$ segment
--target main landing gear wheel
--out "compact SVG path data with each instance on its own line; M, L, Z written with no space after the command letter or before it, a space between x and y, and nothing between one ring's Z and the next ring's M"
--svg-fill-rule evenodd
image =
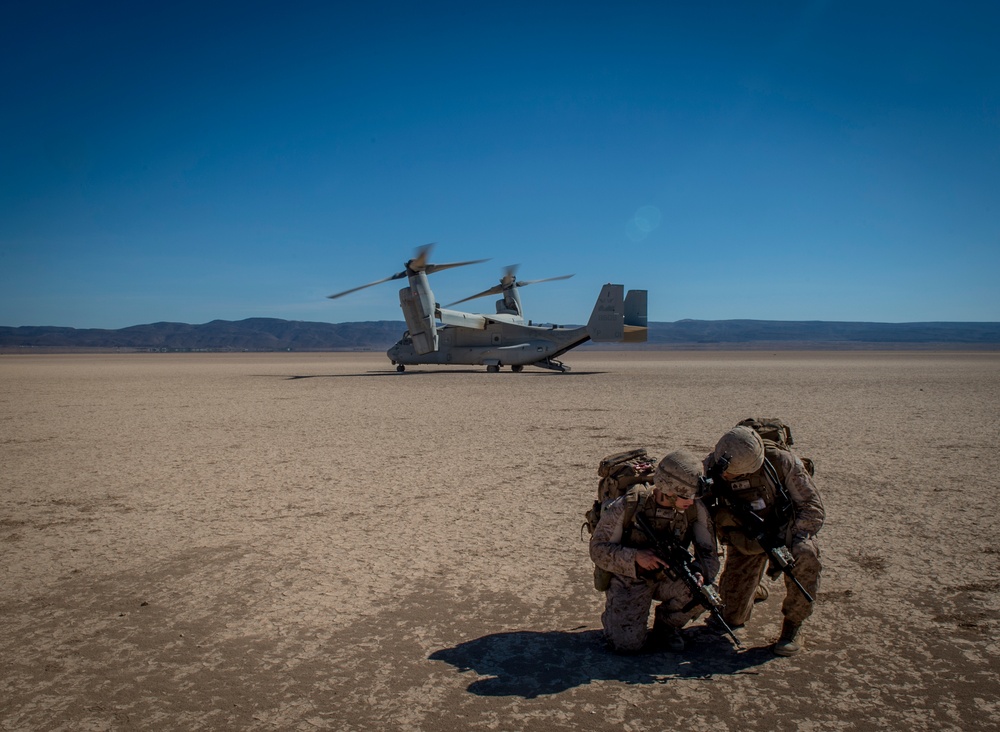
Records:
M523 365L518 364L520 365L515 365L511 366L511 371L515 373L519 373L523 371Z
M490 373L498 373L500 369L499 370L499 366L494 364L489 364L491 365L487 365L487 372Z
M403 364L398 364L396 367L397 372L401 373L405 371L405 365Z

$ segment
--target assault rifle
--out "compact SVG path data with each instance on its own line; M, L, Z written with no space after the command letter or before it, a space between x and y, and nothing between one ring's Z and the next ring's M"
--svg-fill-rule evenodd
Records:
M746 536L760 545L770 560L771 567L768 571L768 575L773 578L783 572L795 585L809 603L813 603L814 599L793 573L795 561L788 547L773 532L769 531L766 521L754 511L747 502L740 499L736 496L729 482L722 478L730 463L730 456L726 454L718 458L710 471L711 490L714 496L722 501L730 509ZM785 493L781 480L769 463L765 460L765 467L770 468L769 476L790 506L790 500Z
M652 550L656 556L668 565L663 571L672 579L680 579L685 583L693 599L685 609L689 609L695 605L700 605L710 612L713 618L733 640L738 648L742 650L744 646L724 619L721 612L723 605L718 591L711 585L698 580L690 553L685 548L681 547L670 532L666 532L663 538L657 535L638 511L634 517L634 521L652 544Z

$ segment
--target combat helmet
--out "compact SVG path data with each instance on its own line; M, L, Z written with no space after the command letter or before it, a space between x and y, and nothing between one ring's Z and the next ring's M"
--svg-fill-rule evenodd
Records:
M698 458L686 450L677 450L667 455L659 462L654 475L654 484L656 488L666 495L674 496L685 499L693 499L698 496L701 478L703 477L702 464Z
M721 437L715 448L713 455L713 461L717 463L724 455L729 455L729 465L727 472L734 475L744 475L753 473L760 469L764 461L764 445L762 440L755 430L749 427L740 425L730 430Z

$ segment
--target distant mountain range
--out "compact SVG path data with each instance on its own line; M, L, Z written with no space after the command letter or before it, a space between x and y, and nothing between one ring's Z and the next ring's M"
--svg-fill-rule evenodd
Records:
M198 325L162 322L113 330L42 326L0 327L0 347L6 351L35 348L48 350L109 349L167 351L329 351L385 350L399 338L406 328L404 321L380 321L337 324L264 318L254 318L238 321L217 320ZM798 321L725 320L719 321L685 320L650 323L648 344L627 348L790 349L968 348L1000 351L1000 323L955 322L885 323ZM620 347L616 344L587 344L591 348Z

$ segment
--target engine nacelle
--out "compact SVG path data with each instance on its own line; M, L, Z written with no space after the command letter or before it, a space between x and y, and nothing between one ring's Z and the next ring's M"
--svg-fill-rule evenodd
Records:
M434 315L435 305L430 300L430 289L423 272L410 276L411 286L399 291L400 303L415 350L419 354L429 353L438 350L438 339ZM414 283L413 279L422 280Z

